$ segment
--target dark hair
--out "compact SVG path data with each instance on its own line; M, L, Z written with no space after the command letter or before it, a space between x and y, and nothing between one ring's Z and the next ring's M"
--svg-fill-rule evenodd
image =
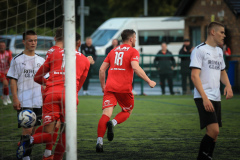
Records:
M80 34L76 32L76 42L81 39L81 38Z
M63 28L57 28L55 32L55 37L56 41L63 41L64 36L63 32L64 32Z
M31 30L27 30L27 31L23 33L23 40L25 40L26 35L37 35L35 31Z
M208 25L207 30L208 35L210 35L210 33L211 29L212 29L217 26L218 27L226 27L224 25L218 22L212 22Z
M6 45L6 42L1 40L0 39L0 43L5 43Z
M131 29L126 29L122 31L124 32L121 33L122 40L123 42L127 40L129 40L129 38L133 36L133 35L137 33L133 30Z

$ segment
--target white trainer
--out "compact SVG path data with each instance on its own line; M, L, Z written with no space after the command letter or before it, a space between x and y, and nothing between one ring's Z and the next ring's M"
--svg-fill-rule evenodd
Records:
M7 96L4 95L3 98L3 105L8 105Z
M7 102L8 104L12 104L12 102L8 94L7 97Z

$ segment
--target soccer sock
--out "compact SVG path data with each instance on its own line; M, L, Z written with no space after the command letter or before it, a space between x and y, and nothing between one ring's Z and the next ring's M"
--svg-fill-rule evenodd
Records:
M32 136L34 139L33 144L47 143L51 143L53 140L52 139L52 135L49 133L41 132L43 133L37 133Z
M54 160L61 160L64 154L66 145L65 142L66 137L65 136L65 132L63 132L60 136L58 143L55 149L54 156Z
M48 157L51 156L51 152L52 150L45 149L44 156L44 157Z
M46 146L47 151L48 150L52 150L53 146L54 145L56 141L58 136L58 132L59 128L55 128L55 130L53 134L53 136L52 143L47 143Z
M214 139L209 136L206 134L203 138L200 144L199 152L197 160L209 160L211 159L210 152L210 145L211 147L214 142Z
M103 114L99 121L98 126L98 130L97 131L98 137L102 137L103 138L107 128L107 123L110 119L107 115Z
M213 153L215 146L216 142L213 142L210 147L210 149L209 156L212 157L213 157Z
M129 112L122 112L118 113L114 119L118 122L116 123L119 124L125 121L129 118L130 114Z
M36 129L35 134L38 133L42 133L43 131L43 125L40 126Z
M3 87L3 94L5 95L9 95L9 88L7 87Z
M102 137L98 137L97 140L97 144L100 143L98 144L103 144L103 138Z

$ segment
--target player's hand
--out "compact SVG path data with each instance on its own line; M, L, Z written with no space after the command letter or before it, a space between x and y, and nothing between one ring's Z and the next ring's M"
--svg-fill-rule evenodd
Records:
M105 84L103 87L102 85L102 92L104 93L105 88Z
M19 100L17 99L19 98L13 98L13 108L16 110L20 110L21 109L21 105Z
M203 99L203 104L206 111L209 112L214 112L214 108L210 100L209 99L205 99L204 101Z
M91 65L92 63L92 65L96 62L94 61L92 56L89 56L87 57Z
M224 94L226 97L226 99L229 99L233 97L233 92L231 86L226 86L224 89Z
M156 86L156 82L151 80L148 82L148 85L152 88Z

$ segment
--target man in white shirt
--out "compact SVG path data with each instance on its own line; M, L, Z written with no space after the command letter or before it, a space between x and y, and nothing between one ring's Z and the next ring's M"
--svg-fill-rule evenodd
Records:
M208 27L208 36L206 42L199 45L192 51L191 58L190 69L191 67L191 78L195 86L194 91L194 98L196 105L198 109L200 120L200 125L201 129L206 128L206 133L201 142L198 156L198 160L212 160L213 151L215 147L215 143L217 139L219 133L219 129L222 125L221 118L221 100L220 85L220 81L225 85L224 94L227 100L228 99L232 98L233 94L229 80L227 74L225 70L225 63L223 57L223 53L222 49L217 46L222 46L224 42L225 34L224 26L220 23L216 22L211 22Z
M6 77L10 78L11 89L13 97L13 106L19 115L22 110L29 109L34 111L37 117L35 126L41 125L42 111L42 102L41 85L37 84L34 80L34 76L42 64L44 63L45 59L34 53L37 46L37 34L31 30L27 30L23 35L23 43L25 47L24 51L13 58L8 72ZM22 128L21 142L26 140L30 138L30 135L34 134L35 127L30 128ZM24 157L21 157L21 155L17 154L17 159L29 160L31 152L31 147L26 149L26 153ZM21 127L18 123L19 129Z

